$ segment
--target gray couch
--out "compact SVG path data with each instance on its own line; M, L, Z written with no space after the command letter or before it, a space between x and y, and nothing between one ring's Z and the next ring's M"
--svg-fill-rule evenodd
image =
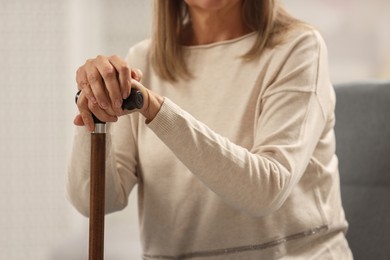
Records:
M390 259L390 81L373 81L351 84L341 84L335 86L337 100L336 111L336 124L335 128L341 180L342 199L347 219L350 225L347 235L348 240L356 260L363 259L373 260Z

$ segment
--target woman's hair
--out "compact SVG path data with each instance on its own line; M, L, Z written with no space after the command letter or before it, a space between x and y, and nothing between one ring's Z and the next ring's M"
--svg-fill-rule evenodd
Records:
M182 43L182 34L186 24L189 20L189 16L185 1L181 0L155 0L154 5L154 18L152 42L150 57L153 67L159 76L164 79L170 81L176 81L179 77L190 78L191 74L188 70L183 56ZM277 0L243 0L243 15L244 23L252 30L258 33L256 41L252 47L242 58L250 60L261 55L264 49L273 47L282 42L284 33L301 22L289 15Z

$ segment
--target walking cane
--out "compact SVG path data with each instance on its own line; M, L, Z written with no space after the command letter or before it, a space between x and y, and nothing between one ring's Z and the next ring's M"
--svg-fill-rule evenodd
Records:
M95 129L93 133L91 133L91 151L90 174L90 208L89 231L89 260L104 260L104 224L105 202L105 164L106 142L106 130L105 123L99 120L93 115L95 125ZM123 101L122 109L130 110L143 108L143 96L142 92L133 88L129 97ZM76 102L77 104L78 95L76 95Z

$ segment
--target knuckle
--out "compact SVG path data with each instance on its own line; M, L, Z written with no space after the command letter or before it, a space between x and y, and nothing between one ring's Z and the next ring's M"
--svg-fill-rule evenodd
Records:
M76 82L80 82L83 74L85 73L84 66L79 67L76 71Z
M79 82L78 83L79 88L87 93L90 93L88 92L89 90L89 86L88 82L87 82L83 80L82 80Z
M88 109L91 111L96 111L96 110L98 106L97 104L92 102L88 102Z
M101 60L106 59L106 57L102 55L97 55L96 58L96 60Z
M120 73L126 76L129 75L130 71L130 69L128 65L122 65L120 68Z
M93 95L93 93L88 83L84 83L80 85L81 88L84 94L87 98L92 95Z
M94 84L95 82L99 81L99 75L98 77L97 73L92 73L87 76L88 80L88 81L90 84Z
M80 111L82 110L82 106L83 107L86 100L84 96L83 97L82 92L79 96L76 104Z
M120 57L118 55L114 54L110 56L110 59L120 59Z
M112 78L114 77L116 73L115 69L111 66L106 66L103 68L102 75L105 78Z
M76 77L78 77L81 73L83 67L82 66L80 67L76 70Z

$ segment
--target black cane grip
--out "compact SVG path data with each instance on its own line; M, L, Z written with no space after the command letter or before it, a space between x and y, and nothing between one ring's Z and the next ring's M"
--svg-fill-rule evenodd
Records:
M139 109L143 107L144 101L143 95L141 91L136 89L132 88L129 97L123 100L122 109L127 110ZM96 116L92 114L95 125L97 123L104 124L105 122L100 121ZM80 93L80 91L79 91L76 96L75 101L77 105L77 103L78 97Z
M143 107L144 101L143 95L141 91L136 89L134 89L132 88L129 96L127 99L123 100L122 109L127 110L140 109Z

